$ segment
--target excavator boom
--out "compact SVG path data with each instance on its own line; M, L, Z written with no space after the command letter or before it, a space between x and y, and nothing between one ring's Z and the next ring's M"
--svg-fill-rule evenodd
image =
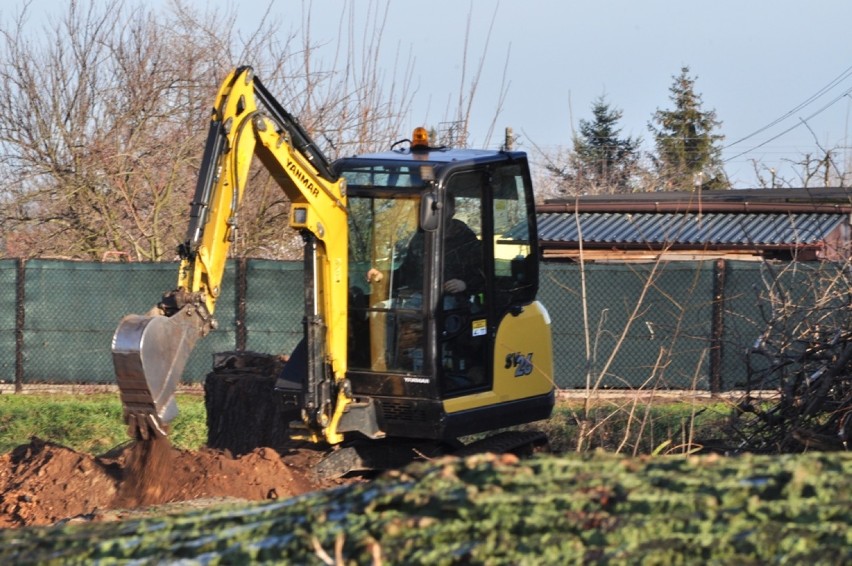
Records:
M130 314L121 320L112 340L113 361L129 434L137 438L168 434L168 424L177 414L175 394L187 361L197 342L216 327L214 314L230 245L239 227L239 210L253 157L258 157L291 201L290 226L304 233L306 265L310 265L310 276L324 292L306 294L306 342L314 355L300 395L306 438L336 443L343 439L335 427L348 402L347 389L339 386L346 373L347 231L345 182L335 174L333 167L296 120L285 111L247 66L232 71L222 84L216 98L190 214L186 239L178 248L181 259L176 289L164 294L162 300L145 315Z

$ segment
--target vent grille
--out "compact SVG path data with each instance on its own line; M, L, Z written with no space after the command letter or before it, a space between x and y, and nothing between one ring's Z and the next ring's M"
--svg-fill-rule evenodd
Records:
M423 422L427 419L427 414L423 407L412 401L398 400L389 401L387 400L381 400L381 406L385 420L415 422Z

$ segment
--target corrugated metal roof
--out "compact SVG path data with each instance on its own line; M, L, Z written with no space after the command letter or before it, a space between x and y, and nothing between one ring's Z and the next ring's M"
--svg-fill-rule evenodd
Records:
M847 218L847 214L827 213L704 213L676 213L580 212L575 219L574 213L538 213L539 239L544 242L577 242L579 238L577 222L578 217L584 243L617 243L729 245L806 245L819 242Z
M547 200L543 206L556 205L579 205L581 209L591 206L623 206L677 204L682 207L691 206L713 206L717 204L733 204L737 203L755 205L766 203L793 205L824 205L835 204L848 207L852 204L852 187L821 187L816 188L750 189L720 190L696 192L672 191L650 192L604 195L588 195Z

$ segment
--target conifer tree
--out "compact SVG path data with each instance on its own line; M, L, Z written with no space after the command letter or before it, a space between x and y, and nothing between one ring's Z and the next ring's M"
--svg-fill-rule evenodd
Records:
M591 121L579 120L579 133L574 136L572 161L578 181L608 189L606 192L627 192L631 190L630 183L632 170L637 161L637 151L641 140L630 137L620 138L621 129L616 126L623 114L621 110L613 108L606 100L603 94L594 101L592 109L593 117Z
M564 166L551 165L547 168L560 182L569 194L592 194L629 192L633 190L632 182L638 161L638 150L641 140L633 137L621 138L618 123L622 116L622 111L612 107L602 94L592 103L592 120L580 120L578 131L573 138L573 150L568 156Z
M689 67L684 66L670 88L670 99L675 107L670 110L657 110L648 126L654 137L656 152L654 162L663 190L725 189L730 187L722 167L721 150L718 145L725 136L715 133L721 124L717 119L715 111L702 109L702 96L695 91L696 78L689 75Z

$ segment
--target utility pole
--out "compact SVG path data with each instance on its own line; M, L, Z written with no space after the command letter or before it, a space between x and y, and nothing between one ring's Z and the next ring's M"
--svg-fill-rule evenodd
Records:
M510 127L506 127L505 129L503 149L505 151L513 151L514 141L513 129Z

